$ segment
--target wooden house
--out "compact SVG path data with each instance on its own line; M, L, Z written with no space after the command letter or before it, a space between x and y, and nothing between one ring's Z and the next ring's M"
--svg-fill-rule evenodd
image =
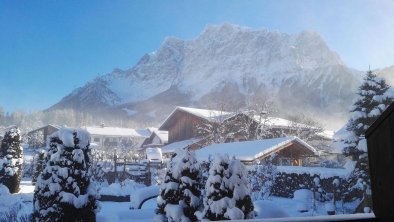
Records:
M50 125L43 126L37 129L31 131L27 133L29 147L34 148L45 147L48 137L55 132L56 132L61 128L59 127L54 125L48 124Z
M159 128L159 130L168 131L168 142L169 144L198 137L197 132L197 126L205 123L212 122L218 122L222 121L232 115L232 113L222 111L201 109L192 108L184 107L177 107L169 116L163 123Z
M217 144L213 144L195 151L197 158L202 161L207 161L211 158L213 158L215 154L222 154L227 153L230 157L234 156L246 164L250 164L256 161L263 161L274 153L276 156L273 160L274 165L295 166L302 166L307 163L309 157L318 154L317 150L302 140L297 137L285 137L283 138L278 138L261 140L236 142Z
M150 129L152 133L151 133L150 137L145 139L141 146L141 148L152 147L157 147L159 148L167 144L168 144L168 131L161 131L157 129L151 128L153 129Z

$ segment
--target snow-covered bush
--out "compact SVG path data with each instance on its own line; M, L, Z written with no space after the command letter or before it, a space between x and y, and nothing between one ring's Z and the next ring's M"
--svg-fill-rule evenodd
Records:
M272 195L275 196L287 198L293 198L294 191L301 189L308 189L312 190L315 185L314 178L318 178L320 180L319 185L321 186L316 188L317 192L319 191L319 188L321 188L318 194L319 197L321 192L321 196L323 197L318 199L322 201L329 199L326 194L326 191L333 191L335 188L333 181L340 178L338 176L326 177L322 177L318 175L314 174L304 173L290 173L280 172L276 175L275 182L272 187Z
M251 189L247 179L247 172L245 167L238 159L233 159L230 163L230 173L231 175L229 179L229 186L231 190L233 190L232 198L235 202L235 208L237 208L243 213L239 216L235 217L230 215L230 219L250 219L255 216L254 207L252 202L251 193Z
M97 196L97 191L90 172L90 159L89 136L87 131L67 128L63 128L51 135L48 154L49 158L42 173L38 177L34 193L33 205L34 209L33 216L35 221L95 221L95 214L98 208Z
M186 217L191 221L197 221L197 217L195 216L195 212L199 209L200 205L200 194L201 194L199 182L201 180L200 169L200 164L198 163L194 153L186 150L182 150L179 154L179 160L176 166L176 170L180 177L180 202L179 202L183 209L183 213L185 217Z
M16 127L11 127L5 134L1 144L0 151L0 183L8 187L9 191L12 193L17 193L19 190L19 185L21 180L23 159L22 155L23 149L21 146L21 141L20 130Z
M45 154L46 154L45 150L41 150L38 154L35 155L34 162L34 172L32 178L32 183L35 184L39 175L40 175L45 165Z
M256 164L255 169L255 170L249 178L251 183L252 189L254 193L253 195L255 200L266 199L268 199L271 195L272 186L274 185L275 180L277 172L276 166L273 164L273 160L277 156L274 154L262 161L260 161Z
M96 162L93 166L92 164L92 175L97 183L104 183L106 182L105 175L106 175L106 171L103 166L103 163Z
M159 222L163 221L167 221L167 211L170 211L168 206L172 206L179 205L180 197L180 193L179 189L180 183L179 176L174 172L176 163L175 157L176 159L177 154L174 154L171 159L167 164L167 168L164 180L160 187L160 194L157 198L157 209L155 210L156 214L154 221Z
M172 158L168 164L165 179L161 186L160 195L157 200L158 202L158 207L156 211L157 215L155 218L156 221L198 221L194 213L200 208L200 181L201 177L200 172L200 164L198 163L194 153L186 150L177 150L176 154Z
M200 220L204 218L215 221L229 219L229 215L225 215L230 204L232 196L233 191L229 188L230 168L230 163L228 155L224 156L216 155L211 165L209 171L209 175L205 187L204 208L202 212L197 215Z
M210 167L209 174L205 188L204 208L202 212L198 212L197 215L200 220L204 218L215 221L217 220L240 219L253 218L254 216L253 206L250 194L251 190L246 177L246 170L244 165L238 160L233 159L231 162L227 155L221 156L217 154Z

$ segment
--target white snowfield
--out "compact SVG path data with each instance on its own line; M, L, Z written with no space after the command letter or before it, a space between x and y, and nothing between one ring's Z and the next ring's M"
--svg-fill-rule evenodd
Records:
M150 187L141 188L130 194L130 209L139 209L140 205L144 203L142 202L150 198L154 198L158 196L160 191L160 190L159 186L148 186Z

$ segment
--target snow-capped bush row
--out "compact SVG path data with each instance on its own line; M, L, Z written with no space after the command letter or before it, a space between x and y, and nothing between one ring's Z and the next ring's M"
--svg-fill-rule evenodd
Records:
M156 213L155 221L178 221L182 222L191 221L196 221L206 219L212 220L235 219L246 219L254 217L253 205L250 193L250 188L246 176L247 174L245 166L238 160L234 159L230 160L228 156L223 156L217 155L210 165L209 174L205 184L202 184L203 181L201 175L200 165L197 161L194 153L186 150L178 150L171 160L168 164L164 182L161 186L160 196L157 199L158 206Z

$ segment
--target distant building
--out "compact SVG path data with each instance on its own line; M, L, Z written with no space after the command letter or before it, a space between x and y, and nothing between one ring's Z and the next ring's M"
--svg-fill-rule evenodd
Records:
M309 138L313 141L329 140L326 135L322 133L318 134L322 129L281 118L268 116L263 113L257 115L251 112L240 113L236 113L213 110L200 109L184 107L177 107L168 117L159 128L159 130L168 131L168 144L162 147L162 153L165 158L168 158L178 149L198 150L202 148L205 150L216 145L212 143L228 143L245 141L246 143L241 145L246 145L247 141L253 142L258 139L261 141L268 139L296 138L286 143L286 149L281 152L281 164L285 164L286 157L290 162L295 161L303 161L305 156L309 156L308 160L317 162L320 158L317 156L322 152L316 149L321 147L309 144L295 136L301 136ZM217 133L221 140L214 140L211 138L216 138L216 132L209 132L207 136L203 135L198 131L205 126L210 127L221 132ZM326 154L327 159L336 159ZM298 156L291 160L293 154ZM242 148L238 146L238 150Z
M32 148L36 148L45 147L48 137L55 132L57 132L60 128L59 126L48 124L50 125L46 125L39 128L31 131L27 133L29 147Z
M149 130L152 132L149 138L146 138L142 144L141 148L152 147L159 147L159 148L167 144L168 144L168 131L161 131L156 128L150 128Z
M208 122L212 122L221 121L227 118L233 114L231 113L222 111L201 109L192 108L184 107L177 107L169 116L163 123L159 128L159 130L168 131L168 142L169 144L198 137L197 132L197 126Z
M97 146L97 148L103 148L107 149L118 148L123 148L136 149L141 146L145 139L150 137L151 133L149 130L145 129L120 128L118 127L108 127L103 125L101 126L88 126L83 128L90 133L90 140L91 144Z

